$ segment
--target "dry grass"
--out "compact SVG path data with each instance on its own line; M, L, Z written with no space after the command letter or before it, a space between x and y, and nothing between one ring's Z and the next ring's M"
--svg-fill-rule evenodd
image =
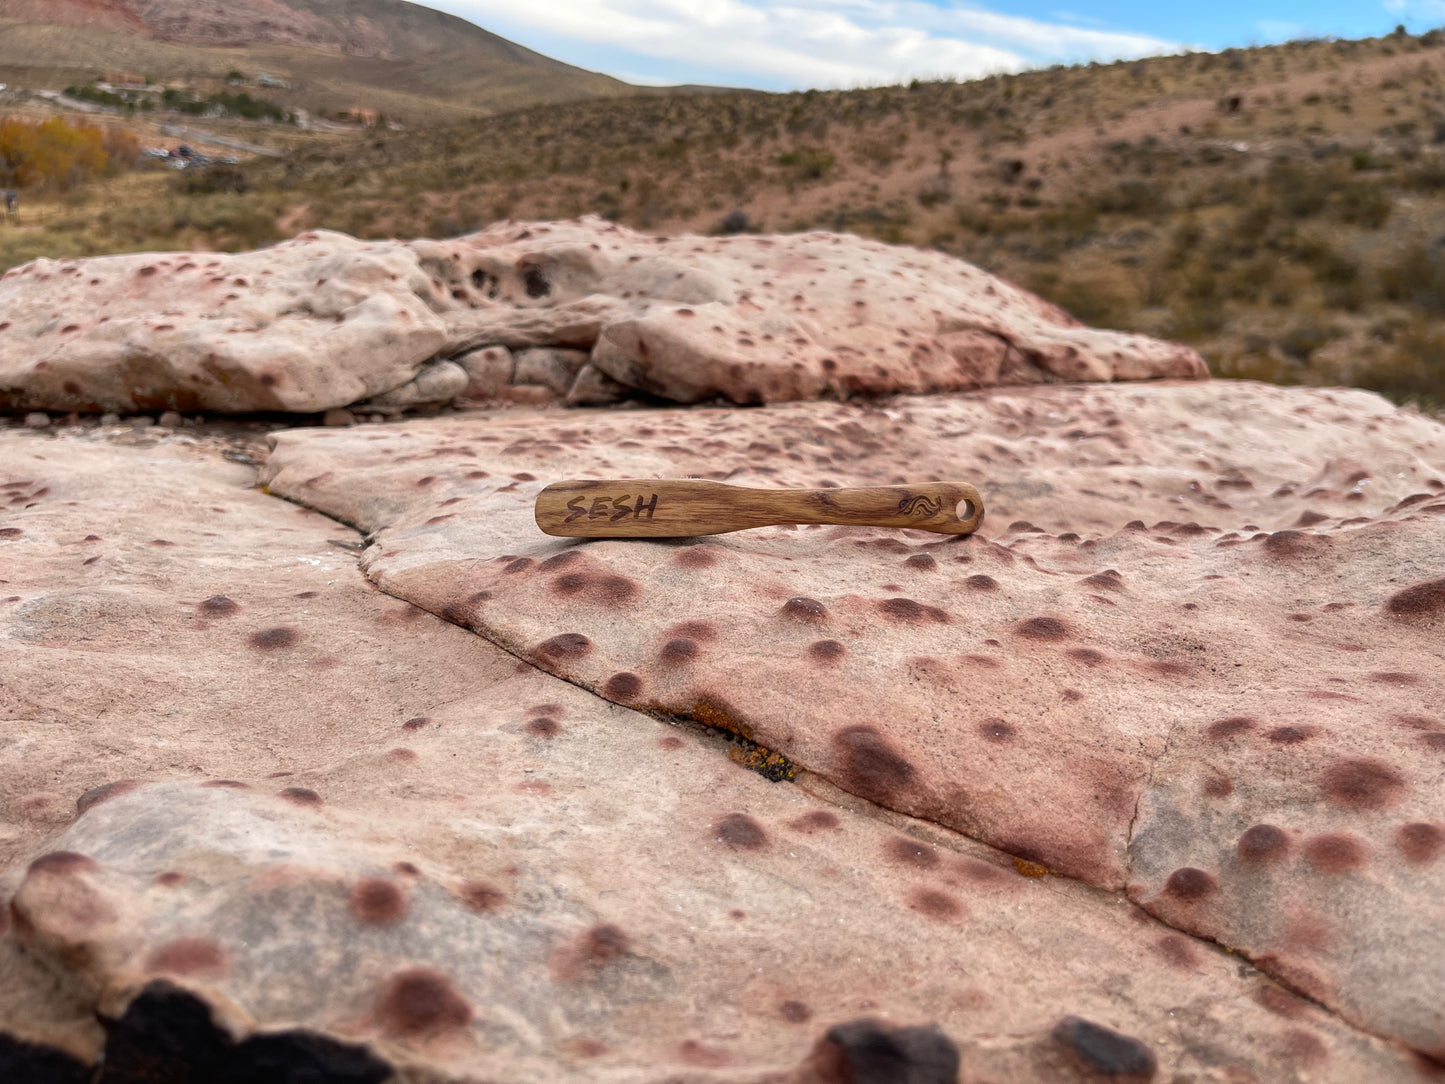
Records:
M500 218L554 218L593 212L638 228L669 232L840 230L948 251L1023 283L1094 323L1174 337L1199 346L1218 373L1279 381L1356 383L1429 405L1445 403L1445 334L1434 330L1445 307L1445 36L1352 42L1303 42L1273 48L1044 71L961 84L933 83L853 92L652 96L538 108L454 126L299 148L282 161L248 166L249 193L185 195L164 179L146 180L123 215L102 190L56 214L42 229L0 235L0 267L41 252L92 252L153 245L239 247L313 226L373 237L458 234Z

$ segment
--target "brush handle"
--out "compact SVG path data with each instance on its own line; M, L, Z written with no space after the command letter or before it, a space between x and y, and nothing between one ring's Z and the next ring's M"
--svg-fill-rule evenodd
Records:
M984 513L982 499L974 486L956 481L874 487L803 490L761 489L693 479L634 479L626 480L569 480L549 484L537 497L534 518L545 534L567 537L682 537L717 534L764 526L790 524L822 524L908 528L955 535L970 534L980 526Z

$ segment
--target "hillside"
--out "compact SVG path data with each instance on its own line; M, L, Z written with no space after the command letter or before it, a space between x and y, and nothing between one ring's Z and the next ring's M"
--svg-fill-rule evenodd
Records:
M628 91L627 84L551 60L451 15L398 0L59 0L0 0L0 82L51 90L121 72L204 91L219 88L233 71L253 79L263 73L286 85L267 89L266 95L288 109L330 112L360 108L412 123L462 118L547 102L561 102Z
M51 211L44 228L0 233L0 264L35 255L172 245L235 248L265 243L308 227L336 228L362 236L444 236L474 230L497 218L557 218L592 213L657 232L842 230L956 254L1035 290L1093 323L1185 341L1202 351L1216 372L1288 383L1349 382L1428 402L1445 402L1445 237L1445 34L1325 41L1034 72L977 81L837 92L648 96L539 107L461 124L301 147L284 160L247 166L246 193L209 191L205 179L132 176L110 183L128 207L123 213L100 206L101 188Z

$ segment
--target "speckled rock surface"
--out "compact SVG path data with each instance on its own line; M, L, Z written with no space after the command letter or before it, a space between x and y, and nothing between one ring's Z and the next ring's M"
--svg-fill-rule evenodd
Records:
M1306 1000L1222 950L1148 915L1125 896L1058 876L937 824L882 807L715 728L649 716L567 683L432 615L372 589L356 567L353 531L253 487L253 435L114 429L0 433L0 568L0 843L0 1062L21 1079L85 1081L103 1053L109 1073L217 1080L729 1082L835 1084L878 1068L925 1084L1128 1079L1331 1081L1431 1079L1427 1062ZM382 461L445 463L434 427L413 423L340 432L378 437L347 467L369 475L368 509L407 517L415 491L451 485L451 474L414 475L388 496ZM465 442L511 447L519 433L480 415ZM507 420L563 440L548 415ZM501 508L530 483L496 472L503 489ZM296 433L282 449L312 448L312 434Z
M1437 962L1445 952L1445 717L1445 427L1364 393L1221 384L1045 388L892 402L886 409L805 403L752 412L698 411L460 418L371 430L282 433L263 474L272 490L374 532L362 565L375 583L615 702L735 729L849 792L1134 899L1173 926L1219 940L1358 1025L1425 1051L1445 1052L1445 988ZM962 540L855 529L769 529L688 542L564 542L536 534L530 500L547 479L693 475L761 485L859 484L953 477L977 482L991 506L983 537Z
M271 248L243 254L138 254L79 260L38 260L0 275L0 408L107 411L179 409L238 413L257 411L318 412L388 392L407 383L447 343L446 324L436 310L433 285L409 249L394 242L364 242L330 232L308 234Z
M558 223L504 223L455 241L363 242L338 233L312 232L271 248L239 255L170 253L34 262L0 276L0 409L73 411L184 410L317 413L354 404L386 413L464 398L594 405L641 393L686 403L719 397L741 403L956 389L1018 383L1207 376L1203 361L1189 348L1134 335L1089 329L1027 292L950 257L829 234L757 238L649 237L594 218Z
M568 346L589 349L596 369L627 387L684 404L719 398L741 403L955 390L1006 384L1206 377L1208 371L1194 350L1145 337L1086 328L1057 308L995 276L940 253L882 245L853 236L823 233L769 237L649 237L592 216L565 223L502 223L455 241L413 243L424 267L470 308L449 316L455 337L471 346Z

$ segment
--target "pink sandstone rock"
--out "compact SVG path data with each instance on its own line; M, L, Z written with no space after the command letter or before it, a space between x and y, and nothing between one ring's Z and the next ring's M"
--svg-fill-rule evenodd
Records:
M1215 946L1154 919L1122 895L1055 876L940 825L874 804L798 764L788 765L750 743L613 704L370 586L355 567L353 530L251 487L254 444L234 431L0 432L0 772L0 1060L40 1079L88 1079L102 1051L109 1073L319 1073L354 1081L384 1079L812 1084L845 1079L881 1050L916 1081L1194 1079L1427 1081L1429 1064L1306 1000ZM520 439L573 441L550 415L323 430L361 443L329 445L307 431L283 439L276 466L281 481L305 455L334 462L302 488L359 493L369 516L448 515L417 504L486 481L481 531L526 509L526 464L551 454ZM592 416L686 440L689 424L722 425L718 412ZM718 639L690 629L707 652L731 651L734 614L717 607ZM1380 413L1375 418L1397 443L1431 432ZM869 695L866 679L834 684L833 706ZM895 562L903 555L853 547L843 564ZM795 422L856 407L784 407ZM552 604L559 620L591 620L565 599ZM660 546L664 562L702 547ZM759 540L774 552L797 531Z
M450 317L453 334L475 344L542 345L507 333L508 311L600 313L598 322L567 343L553 332L546 342L587 347L598 370L627 386L680 403L720 398L741 403L955 390L1019 383L1206 377L1208 371L1194 350L1141 336L1086 328L1056 307L978 268L939 253L891 247L852 236L821 233L777 237L651 238L592 216L559 223L503 223L453 242L413 242L423 266L474 309Z
M280 433L263 475L272 490L360 525L373 535L362 566L379 587L475 630L526 660L627 707L687 717L743 734L856 795L1133 899L1178 928L1216 939L1362 1027L1436 1055L1445 1049L1445 987L1435 963L1445 951L1445 723L1439 647L1445 611L1445 426L1365 393L1220 384L1062 387L895 401L885 408L806 403L757 411L655 411L586 416L475 416L369 431ZM536 532L530 501L547 480L685 475L756 485L819 486L959 478L978 483L991 507L983 536L964 539L850 528L776 528L696 540L564 542Z
M39 260L4 273L0 286L0 408L42 407L58 410L179 410L321 412L403 386L447 341L444 322L435 310L435 288L404 245L363 242L335 233L313 233L265 250L237 255L176 253L111 256L85 260Z
M540 389L575 406L607 403L638 393L686 403L721 398L740 403L952 390L1021 383L1206 377L1205 365L1191 349L1135 335L1090 329L1025 291L952 257L826 233L782 237L654 238L591 217L564 223L503 223L456 241L362 242L338 233L313 232L268 249L238 255L170 253L32 262L0 278L0 409L279 411L314 413L352 405L383 412L476 397L537 401ZM502 394L505 360L488 348L518 350L504 379L527 390Z

